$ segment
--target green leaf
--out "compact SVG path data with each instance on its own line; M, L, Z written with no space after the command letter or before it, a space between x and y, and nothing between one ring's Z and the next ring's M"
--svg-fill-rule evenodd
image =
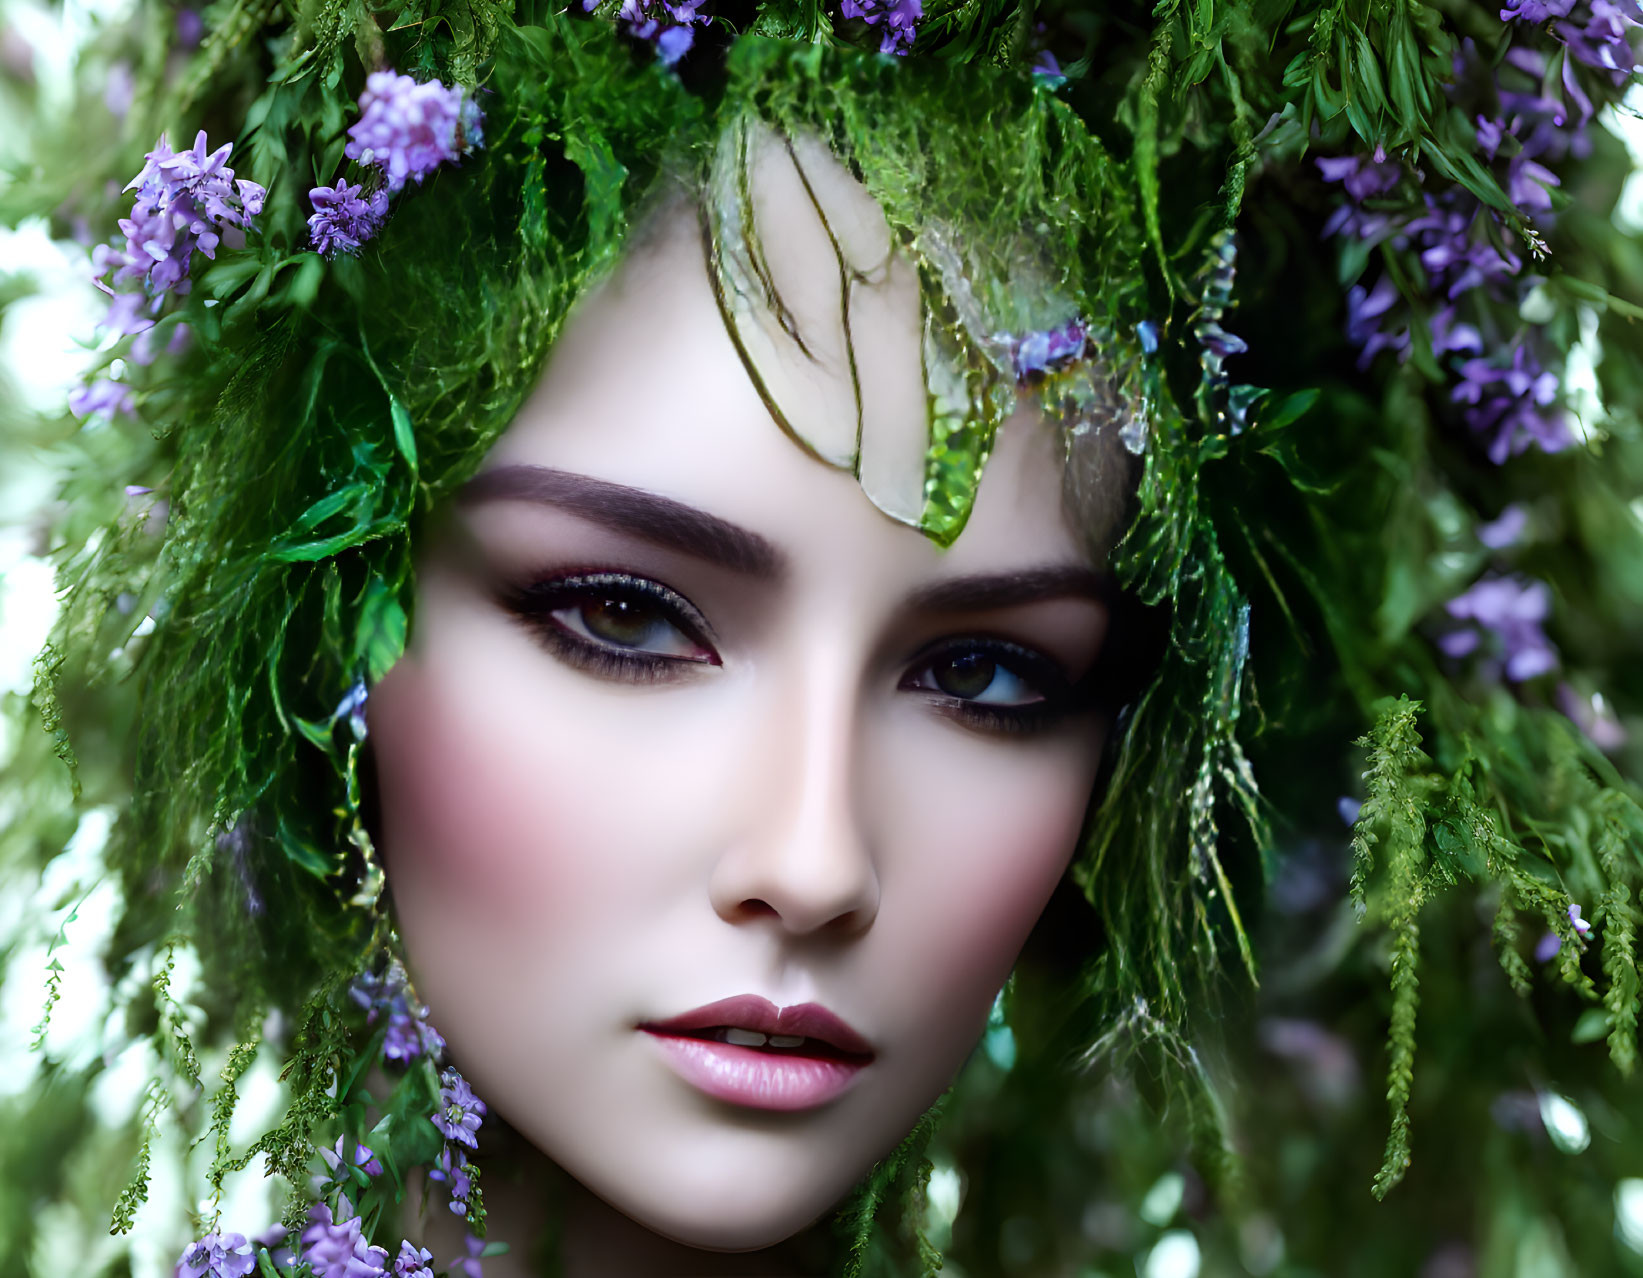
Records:
M1585 1010L1577 1021L1571 1033L1571 1043L1584 1044L1599 1041L1609 1033L1610 1019L1607 1009L1600 1007L1593 1007Z
M321 749L329 751L332 743L332 725L304 719L291 714L290 719L304 738Z
M373 578L366 588L355 638L354 665L364 667L368 681L374 683L386 674L404 651L407 629L406 614L394 594L380 578Z
M390 394L390 411L396 443L401 454L415 473L418 463L417 450L413 426L408 412L398 398Z

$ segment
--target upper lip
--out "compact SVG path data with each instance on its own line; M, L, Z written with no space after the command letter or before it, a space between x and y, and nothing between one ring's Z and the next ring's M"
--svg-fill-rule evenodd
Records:
M665 1020L643 1022L639 1028L652 1031L686 1033L720 1027L737 1027L767 1034L794 1035L818 1039L849 1055L873 1056L872 1044L838 1016L820 1003L806 1003L779 1008L767 999L751 994L730 997L710 1003Z

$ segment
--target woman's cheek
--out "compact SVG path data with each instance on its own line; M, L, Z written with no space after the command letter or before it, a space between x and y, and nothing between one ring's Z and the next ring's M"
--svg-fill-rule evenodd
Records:
M893 916L880 919L896 970L919 976L902 987L905 1015L930 1015L930 1008L941 1009L942 1031L972 1042L990 1005L1075 852L1102 744L1098 730L1029 742L968 737L942 723L942 736L896 753L908 763L881 797L881 819L893 823L896 858L886 858L885 900L900 903ZM925 804L907 805L908 793L930 796Z

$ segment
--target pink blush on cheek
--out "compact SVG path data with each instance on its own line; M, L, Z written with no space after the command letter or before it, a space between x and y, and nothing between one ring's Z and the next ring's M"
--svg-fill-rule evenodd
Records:
M510 738L504 723L487 723L473 703L465 705L421 668L408 663L392 673L372 696L372 732L380 789L391 801L383 803L384 858L391 886L402 909L427 898L452 925L490 926L511 915L528 915L539 921L552 902L579 899L581 858L566 853L584 843L569 826L578 808L562 792L569 787L541 752Z

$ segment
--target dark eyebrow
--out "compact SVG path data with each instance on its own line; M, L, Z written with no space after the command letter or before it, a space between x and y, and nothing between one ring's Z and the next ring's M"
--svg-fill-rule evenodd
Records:
M1019 606L1055 598L1084 597L1104 604L1110 599L1112 588L1108 579L1093 569L1080 565L1057 565L1013 572L967 576L937 582L919 589L909 599L909 606L918 611L937 612L983 611Z
M783 554L763 536L689 505L644 490L570 472L534 465L514 464L483 471L468 482L458 494L459 503L466 505L495 500L521 500L551 505L608 528L702 559L732 571L766 579L778 578L786 568Z

